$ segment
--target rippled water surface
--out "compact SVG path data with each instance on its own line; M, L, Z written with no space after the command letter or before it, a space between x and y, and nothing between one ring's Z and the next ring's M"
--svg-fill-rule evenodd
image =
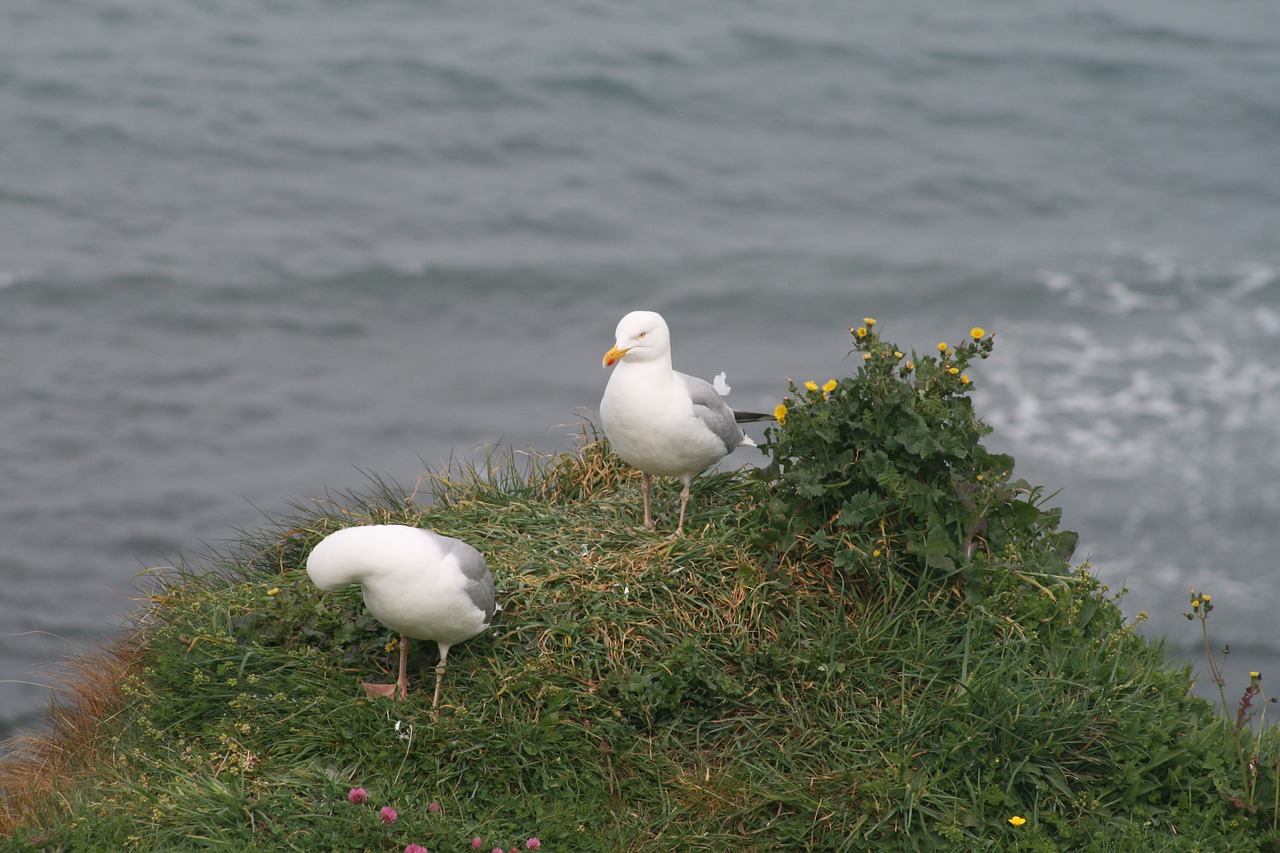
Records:
M1097 568L1180 654L1195 641L1181 614L1189 584L1214 592L1219 635L1251 669L1280 659L1275 631L1280 395L1274 356L1280 333L1280 9L1257 2L993 3L708 3L692 8L654 4L168 0L10 0L0 12L0 631L0 731L31 726L62 658L114 633L135 606L145 568L165 565L331 490L361 490L369 472L412 485L424 467L495 442L552 451L599 399L606 377L598 365L620 315L639 306L663 311L672 326L678 368L707 376L726 369L739 407L772 407L792 379L844 376L848 325L870 314L898 344L925 350L978 324L997 333L996 355L975 372L979 409L1024 476L1049 487Z

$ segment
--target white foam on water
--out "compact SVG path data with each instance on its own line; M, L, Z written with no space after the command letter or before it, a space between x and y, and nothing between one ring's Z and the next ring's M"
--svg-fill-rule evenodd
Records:
M980 414L995 429L992 437L1048 478L1047 487L1069 483L1058 502L1066 512L1065 526L1082 532L1082 556L1091 556L1099 573L1129 587L1125 610L1150 613L1149 631L1181 642L1188 587L1212 591L1222 613L1217 626L1224 642L1249 640L1280 659L1280 645L1266 628L1280 601L1275 583L1277 513L1280 509L1280 455L1275 451L1280 414L1280 317L1275 270L1261 263L1188 263L1158 251L1118 257L1095 268L1041 271L1035 278L1058 308L1002 322L994 357L980 368Z

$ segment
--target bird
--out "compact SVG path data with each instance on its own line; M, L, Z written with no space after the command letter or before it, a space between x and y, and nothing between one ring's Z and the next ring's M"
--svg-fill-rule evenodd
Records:
M682 535L692 479L740 446L757 446L738 423L773 419L771 414L733 411L724 401L716 385L673 370L669 327L661 315L651 311L632 311L617 324L615 345L603 355L602 367L616 366L607 384L599 409L602 427L612 447L625 463L641 471L645 526L652 530L657 528L650 509L651 480L655 476L671 476L681 479L680 514L675 536ZM716 381L727 392L722 373Z
M366 695L405 699L408 693L407 664L410 639L436 641L439 651L432 709L438 708L448 652L452 646L477 636L489 626L497 608L493 578L482 554L469 544L426 529L398 524L352 526L329 534L312 549L305 564L308 575L321 590L333 592L354 584L361 585L365 606L377 620L400 635L399 677L394 685L364 684Z

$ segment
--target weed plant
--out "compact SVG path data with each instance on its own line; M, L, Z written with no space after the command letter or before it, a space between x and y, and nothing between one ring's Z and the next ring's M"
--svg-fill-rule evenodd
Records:
M1225 645L1220 652L1215 652L1211 645L1207 619L1214 609L1212 595L1190 589L1190 610L1182 614L1189 620L1199 622L1202 643L1210 680L1216 688L1223 714L1222 724L1234 749L1235 763L1215 778L1220 791L1238 807L1252 814L1261 812L1274 834L1280 821L1280 785L1275 784L1277 773L1280 769L1280 751L1272 737L1258 737L1258 731L1270 736L1266 726L1267 706L1279 702L1275 697L1267 697L1263 689L1261 671L1248 672L1249 681L1233 709L1227 698L1225 670L1231 647ZM1258 784L1265 778L1263 771L1264 766L1270 769L1270 801L1260 799L1264 790Z
M1087 565L1068 566L1069 539L1036 488L1012 479L1013 460L982 449L983 427L967 398L970 361L990 353L991 338L976 329L964 346L909 360L865 324L853 332L862 363L854 376L793 391L765 447L774 457L767 477L738 472L704 475L687 535L672 539L641 527L638 479L585 424L580 448L548 460L500 453L429 476L412 492L375 480L369 495L344 494L296 507L296 516L245 536L230 551L196 557L163 576L121 648L91 663L51 709L49 730L12 753L2 769L4 850L275 851L458 851L538 847L546 851L905 850L1026 851L1277 850L1274 815L1233 800L1237 747L1209 703L1190 694L1190 670L1170 668L1160 646L1137 635ZM440 713L421 688L402 703L363 697L360 682L392 676L394 635L366 615L358 591L320 594L303 571L307 553L327 533L356 523L420 524L473 543L489 558L504 609L488 632L453 649ZM1275 798L1275 766L1259 761L1250 802ZM435 649L413 645L412 674L429 682ZM1269 729L1257 735L1257 755L1276 755L1277 739Z

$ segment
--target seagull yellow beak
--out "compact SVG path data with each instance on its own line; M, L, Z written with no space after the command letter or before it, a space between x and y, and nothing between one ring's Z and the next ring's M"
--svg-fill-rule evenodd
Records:
M615 346L605 353L602 360L602 367L606 368L611 366L624 357L629 352L629 348L625 349L620 349Z

